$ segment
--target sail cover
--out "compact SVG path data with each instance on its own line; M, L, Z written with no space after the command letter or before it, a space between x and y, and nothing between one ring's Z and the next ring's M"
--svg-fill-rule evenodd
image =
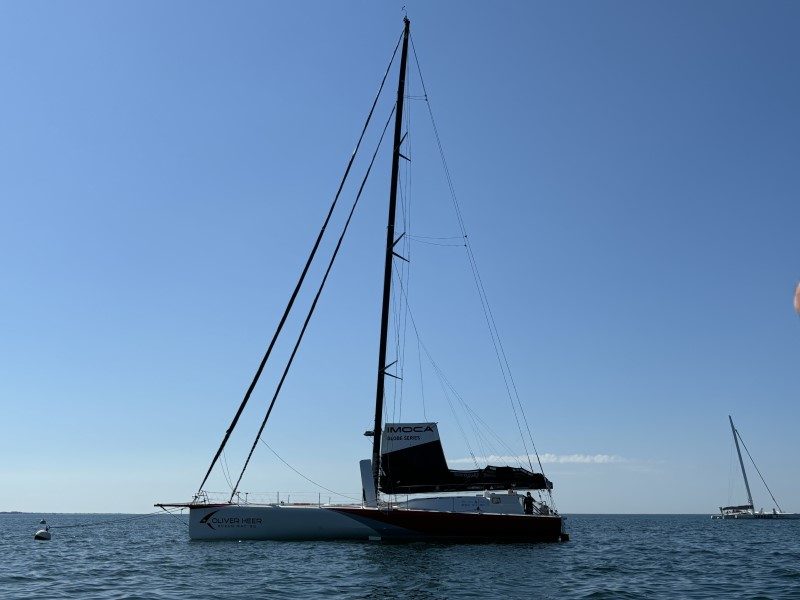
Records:
M522 468L505 466L488 466L482 469L466 470L456 470L448 468L439 436L437 423L387 423L382 433L381 446L381 475L379 485L381 491L390 494L408 494L430 492L478 491L516 488L525 489L552 489L552 483L542 475Z

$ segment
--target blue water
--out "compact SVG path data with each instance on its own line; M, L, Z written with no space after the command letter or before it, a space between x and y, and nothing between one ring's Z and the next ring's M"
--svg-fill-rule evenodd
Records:
M198 598L287 598L312 597L371 598L643 598L800 598L800 521L712 521L708 516L578 515L568 517L567 526L572 538L567 544L477 545L290 542L189 542L186 525L169 515L84 527L54 529L52 542L35 542L31 537L41 516L54 525L71 525L126 518L104 515L0 515L0 598L103 598Z

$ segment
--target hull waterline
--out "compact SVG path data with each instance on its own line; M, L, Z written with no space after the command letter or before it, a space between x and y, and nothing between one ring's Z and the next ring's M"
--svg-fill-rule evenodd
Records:
M764 513L749 513L727 514L712 514L711 518L715 520L800 520L800 514L796 513Z

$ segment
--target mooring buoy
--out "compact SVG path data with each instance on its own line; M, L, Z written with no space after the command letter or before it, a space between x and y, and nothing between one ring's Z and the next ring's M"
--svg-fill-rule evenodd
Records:
M52 534L51 536L49 524L48 526L45 519L41 519L39 525L39 527L34 534L34 540L38 540L43 541L51 540Z

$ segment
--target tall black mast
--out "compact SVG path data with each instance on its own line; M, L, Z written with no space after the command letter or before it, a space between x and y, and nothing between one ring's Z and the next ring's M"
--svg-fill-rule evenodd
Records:
M729 414L729 420L735 444L742 473L747 493L749 506L754 510L754 507L750 488L739 445L739 435L733 423L731 416Z
M394 246L396 242L394 235L399 172L400 148L402 140L402 123L407 57L410 22L406 16L404 20L403 40L396 105L389 208L386 243L384 280L377 382L376 391L375 417L373 435L372 469L376 495L379 489L380 461L380 449L385 381L386 357L387 345Z

